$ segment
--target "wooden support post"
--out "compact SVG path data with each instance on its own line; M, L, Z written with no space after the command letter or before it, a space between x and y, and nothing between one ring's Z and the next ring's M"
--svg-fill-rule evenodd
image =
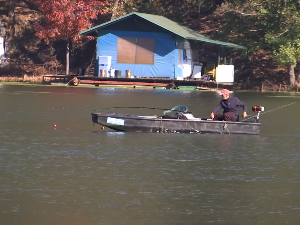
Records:
M279 86L279 93L281 90L281 83Z
M265 91L264 90L264 86L262 82L261 88L261 92Z

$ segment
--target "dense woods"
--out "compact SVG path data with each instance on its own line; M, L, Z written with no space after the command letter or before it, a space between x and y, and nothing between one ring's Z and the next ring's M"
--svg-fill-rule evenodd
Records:
M271 1L259 0L46 0L0 0L1 20L5 28L6 56L19 63L28 64L42 64L48 61L54 61L65 68L66 73L69 74L69 68L74 71L81 67L86 67L90 62L94 54L95 40L85 40L78 36L78 32L134 11L161 15L210 37L219 40L234 43L248 47L248 54L244 55L238 52L235 55L236 81L248 88L253 87L259 83L264 82L287 85L295 88L300 82L299 70L300 40L300 4L298 0L275 0ZM19 73L24 71L18 69Z

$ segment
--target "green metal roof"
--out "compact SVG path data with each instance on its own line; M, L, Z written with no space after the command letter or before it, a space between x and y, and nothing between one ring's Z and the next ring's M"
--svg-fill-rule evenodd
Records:
M163 28L185 39L190 40L205 42L225 46L232 48L235 48L247 50L247 48L243 46L231 43L214 40L211 39L195 31L184 26L182 26L175 22L162 16L150 14L134 12L131 13L123 16L116 19L99 25L84 31L83 31L78 34L92 36L97 36L99 30L112 24L117 22L128 18L135 15L155 24L158 26Z

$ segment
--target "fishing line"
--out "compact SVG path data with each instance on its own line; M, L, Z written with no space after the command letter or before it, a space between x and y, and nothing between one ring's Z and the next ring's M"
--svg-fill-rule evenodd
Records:
M288 106L295 104L297 102L292 102L294 103L287 104L273 109L259 113L262 114L263 114L274 111L275 110Z
M270 112L271 112L278 109L288 106L295 104L297 102L292 102L294 103L290 103L279 107L266 111L262 112L260 112L260 115ZM243 120L241 120L241 122L246 121L252 118L257 118L258 120L258 116L249 116L251 115L247 116L247 118Z

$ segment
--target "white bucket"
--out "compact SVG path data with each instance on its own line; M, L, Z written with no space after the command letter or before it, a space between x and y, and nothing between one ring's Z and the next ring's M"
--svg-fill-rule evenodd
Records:
M111 67L110 72L110 77L113 78L115 77L115 69L112 69Z

